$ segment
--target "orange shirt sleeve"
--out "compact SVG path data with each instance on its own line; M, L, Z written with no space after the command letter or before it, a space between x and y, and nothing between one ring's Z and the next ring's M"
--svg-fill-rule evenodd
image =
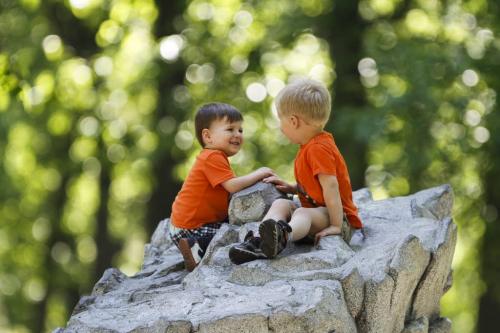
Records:
M224 153L214 153L209 155L205 163L205 167L204 172L211 186L214 187L230 179L236 177L230 166L228 161L226 157L222 155Z
M336 160L334 155L332 151L325 146L320 144L315 144L308 149L307 154L307 160L312 172L313 176L317 176L319 174L323 174L332 175L336 176Z

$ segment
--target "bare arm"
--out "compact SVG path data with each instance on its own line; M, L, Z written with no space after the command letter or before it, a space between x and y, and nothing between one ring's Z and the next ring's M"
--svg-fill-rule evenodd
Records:
M277 176L273 175L262 180L266 183L271 183L275 185L277 189L285 193L297 194L297 185L295 184L290 184L284 181Z
M317 233L315 239L317 243L320 238L329 235L341 234L342 219L343 215L343 209L339 189L338 181L336 176L331 175L319 174L318 177L320 183L323 190L323 194L325 201L326 207L328 211L330 223L330 226Z
M237 192L249 186L250 186L263 179L274 175L274 171L271 169L266 167L262 167L246 175L238 177L233 178L226 181L221 184L227 192L233 193Z

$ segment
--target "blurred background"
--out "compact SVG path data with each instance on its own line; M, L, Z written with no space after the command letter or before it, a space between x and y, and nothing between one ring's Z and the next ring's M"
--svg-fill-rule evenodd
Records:
M281 136L271 102L281 88L294 77L305 75L326 83L334 97L332 117L326 128L333 133L349 167L353 189L369 187L376 199L407 194L444 183L452 184L455 195L454 217L460 231L454 261L454 285L442 300L442 315L452 319L454 332L496 332L500 303L500 230L498 212L500 205L500 115L496 99L500 86L500 6L498 0L185 0L0 0L0 332L47 332L65 324L80 296L88 293L107 267L117 267L130 276L140 269L144 246L160 220L169 216L171 204L200 148L194 137L193 114L203 102L220 101L233 104L243 112L245 141L242 151L230 160L238 175L267 165L289 180L293 177L293 159L297 149Z

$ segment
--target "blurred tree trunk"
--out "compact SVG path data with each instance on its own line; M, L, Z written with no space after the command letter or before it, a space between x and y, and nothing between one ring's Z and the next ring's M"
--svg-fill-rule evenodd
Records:
M41 274L46 282L46 297L36 305L36 309L33 314L34 318L31 322L31 332L44 332L46 328L47 316L49 311L48 304L50 297L56 294L61 294L65 296L65 303L70 312L79 299L80 295L80 281L73 280L60 264L56 262L52 255L52 250L57 243L62 242L68 245L74 250L75 246L75 242L73 237L65 233L62 227L62 222L65 208L68 198L67 192L71 177L74 172L71 167L67 166L66 157L72 142L72 136L71 132L64 137L52 140L52 153L50 157L50 162L55 163L62 174L59 190L54 192L48 199L44 212L51 222L51 232L46 242L45 251L40 253L42 264Z
M66 201L66 193L65 189L67 185L67 176L61 181L61 190L55 193L53 201L56 208L53 212L53 219L58 223L52 223L53 230L47 242L47 249L45 253L41 254L43 257L44 277L47 282L47 287L46 291L47 295L51 295L57 287L57 280L49 277L53 274L57 276L61 273L57 264L51 256L51 250L56 243L62 240L59 221L61 221ZM37 304L37 310L34 311L34 319L31 323L30 331L35 332L44 332L45 324L47 313L48 297L45 297L41 302Z
M480 258L481 264L481 276L485 286L485 290L480 300L478 324L478 332L498 332L498 316L500 312L500 241L500 188L499 184L500 174L500 135L500 110L499 101L500 81L497 74L500 70L500 53L497 47L491 47L489 52L477 64L490 87L497 92L496 105L490 114L486 116L484 123L490 133L490 140L484 145L488 163L483 181L484 186L485 200L483 210L483 217L486 221ZM497 16L493 16L490 26L496 32L500 26L500 21ZM489 3L489 13L497 13L500 8L499 3Z
M93 281L96 282L100 279L106 269L112 266L112 261L115 254L119 251L119 247L111 236L108 229L109 213L108 203L110 198L110 187L111 183L110 176L112 166L107 162L106 149L101 141L100 151L102 152L101 163L101 170L99 178L100 199L96 217L96 222L97 226L96 230L95 239L97 250L97 255L95 265L94 277Z
M335 64L336 77L333 88L332 117L326 129L333 132L338 145L347 163L353 189L358 189L365 186L365 171L368 165L367 160L367 144L362 134L362 122L358 121L364 118L367 103L365 93L365 89L360 80L358 70L358 62L364 57L363 48L364 32L367 24L360 17L358 11L359 0L353 1L336 1L332 12L322 18L316 33L320 37L326 39L330 46L330 52Z
M498 240L500 237L500 220L497 213L500 212L500 187L497 182L500 178L500 159L497 154L500 150L500 139L497 137L495 142L490 143L490 156L493 157L490 165L490 169L487 173L484 182L486 189L486 206L485 217L487 221L483 241L480 260L482 269L481 273L483 282L485 283L485 293L481 296L480 303L478 325L478 332L484 333L491 332L498 332L498 316L500 313L500 286L498 282L500 279L500 243ZM495 129L500 132L499 119L498 114L496 117ZM498 108L493 112L500 112ZM490 126L490 131L494 128Z

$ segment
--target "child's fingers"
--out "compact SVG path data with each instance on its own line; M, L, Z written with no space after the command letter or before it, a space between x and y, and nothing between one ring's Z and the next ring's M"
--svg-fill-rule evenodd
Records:
M268 183L271 182L272 182L275 180L273 179L277 177L275 176L270 176L265 178L261 181Z
M276 185L276 188L281 191L286 193L288 192L287 189L289 189L285 186L281 185Z
M274 175L272 176L267 177L263 180L266 182L268 182L273 183L277 185L281 185L282 182L281 181L277 176Z
M315 236L314 246L317 246L319 243L320 238L321 240L321 234L319 233L318 232Z

